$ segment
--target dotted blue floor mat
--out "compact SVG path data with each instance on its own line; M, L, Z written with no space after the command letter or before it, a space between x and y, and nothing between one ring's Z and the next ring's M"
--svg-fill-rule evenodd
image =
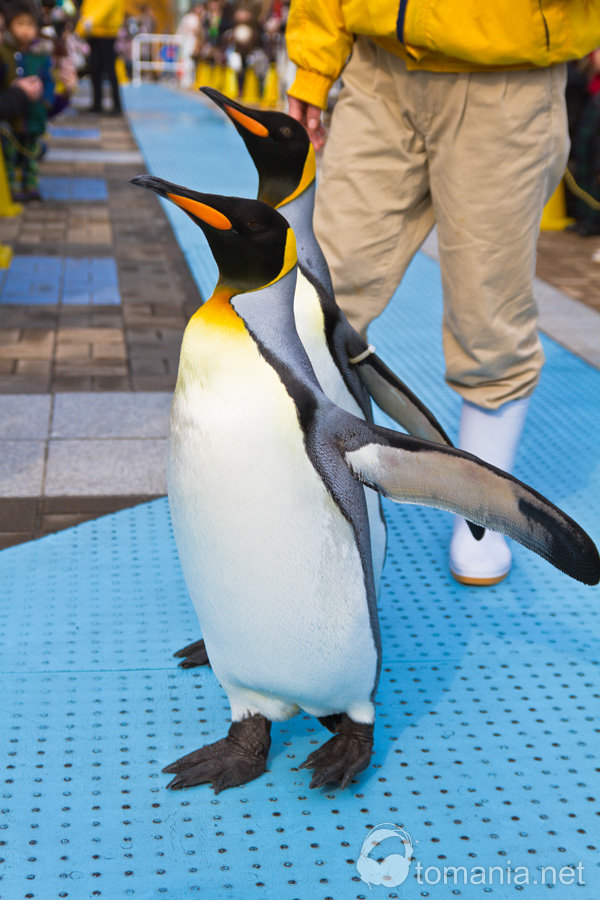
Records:
M297 765L329 736L316 720L302 716L274 727L268 772L255 782L215 796L207 785L172 794L160 768L185 752L224 736L228 725L228 701L210 670L178 671L172 652L201 636L177 561L166 500L160 500L0 553L0 655L5 773L0 824L0 896L3 900L105 897L188 897L275 900L324 900L511 897L596 900L600 893L598 703L600 691L599 589L582 587L518 545L509 579L494 588L478 589L456 585L446 567L451 518L442 512L386 503L390 542L380 605L384 660L378 696L375 753L371 767L348 789L308 790L310 774ZM600 373L546 339L547 364L532 403L517 474L555 501L600 541L599 489ZM421 256L414 261L395 299L369 332L381 355L424 399L454 436L459 400L444 384L440 338L441 290L438 265ZM407 830L415 851L406 881L394 885L363 882L355 865L370 829L386 822ZM378 853L402 854L398 840L390 837Z
M113 258L62 258L43 256L14 256L9 269L0 275L0 304L43 305L47 304L88 305L121 305L121 300L116 263Z

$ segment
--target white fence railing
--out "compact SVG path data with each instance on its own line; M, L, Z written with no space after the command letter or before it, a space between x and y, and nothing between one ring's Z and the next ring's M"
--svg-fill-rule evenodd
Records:
M158 34L138 34L132 40L132 66L133 84L137 85L141 84L143 71L160 75L168 73L175 75L182 87L191 87L194 77L194 63L192 56L194 45L193 38L180 35Z

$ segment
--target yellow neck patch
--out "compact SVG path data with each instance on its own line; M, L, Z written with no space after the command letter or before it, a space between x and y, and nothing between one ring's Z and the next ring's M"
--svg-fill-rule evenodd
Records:
M246 331L245 323L232 306L230 300L238 291L218 283L211 297L199 308L190 321L201 325L216 327L242 333ZM297 255L295 235L292 229L288 227L282 268L277 277L267 284L254 290L259 290L275 283L291 271L297 262Z
M266 287L278 281L291 271L297 263L297 251L295 235L292 229L288 228L287 232L283 266L280 272L275 279L269 283Z
M191 319L196 323L245 333L246 329L243 321L233 308L229 302L234 292L230 289L218 285L210 299L204 303Z
M300 182L294 192L277 206L278 209L290 202L302 193L316 179L316 161L315 152L311 143L305 162L302 175Z

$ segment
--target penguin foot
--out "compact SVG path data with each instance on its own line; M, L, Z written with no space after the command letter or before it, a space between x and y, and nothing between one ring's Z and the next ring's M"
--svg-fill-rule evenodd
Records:
M162 771L176 776L166 787L175 790L210 782L216 794L225 789L252 781L264 772L271 742L270 735L271 722L258 713L231 725L227 737L184 756L163 769Z
M210 666L210 662L206 652L204 640L200 639L174 653L173 656L179 658L183 658L178 666L184 669L203 666Z
M330 730L335 732L335 736L315 751L301 764L300 768L315 769L309 788L316 788L330 782L339 782L341 789L345 789L355 776L369 765L372 753L374 724L355 723L345 714L341 716L329 716L319 720Z

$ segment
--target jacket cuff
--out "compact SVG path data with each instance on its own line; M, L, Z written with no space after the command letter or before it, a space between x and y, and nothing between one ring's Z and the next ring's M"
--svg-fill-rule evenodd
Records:
M316 106L324 110L327 108L327 100L329 92L334 82L331 78L309 70L298 68L295 79L292 85L288 90L288 94L311 105Z

